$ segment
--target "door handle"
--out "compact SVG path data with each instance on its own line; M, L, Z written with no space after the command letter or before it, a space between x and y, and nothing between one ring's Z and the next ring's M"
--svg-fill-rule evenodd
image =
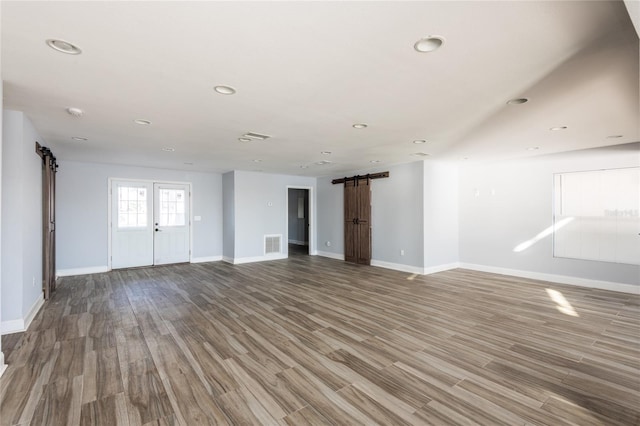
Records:
M155 228L156 233L157 232L161 232L163 230L159 230L158 228Z

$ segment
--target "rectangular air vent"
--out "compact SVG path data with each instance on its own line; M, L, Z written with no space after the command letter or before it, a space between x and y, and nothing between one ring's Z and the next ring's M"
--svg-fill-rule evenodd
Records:
M265 235L264 238L265 242L264 246L265 250L265 255L274 254L281 254L281 243L282 235L276 234L278 235Z
M271 137L271 136L266 135L253 132L249 132L245 134L244 133L243 137L260 140L265 140Z

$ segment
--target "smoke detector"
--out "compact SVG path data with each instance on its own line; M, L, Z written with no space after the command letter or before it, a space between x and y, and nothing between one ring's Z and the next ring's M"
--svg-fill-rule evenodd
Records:
M67 109L66 107L66 112L70 115L74 117L82 117L84 113L84 112L82 109L74 107L68 107Z

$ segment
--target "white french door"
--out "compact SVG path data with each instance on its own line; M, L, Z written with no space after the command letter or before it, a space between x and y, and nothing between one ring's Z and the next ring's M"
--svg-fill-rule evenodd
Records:
M188 262L190 246L189 241L189 190L188 185L180 184L172 184L154 183L154 265Z
M169 184L138 181L113 180L111 186L111 265L113 269L185 262L190 261L190 232L189 199L190 193L188 184Z

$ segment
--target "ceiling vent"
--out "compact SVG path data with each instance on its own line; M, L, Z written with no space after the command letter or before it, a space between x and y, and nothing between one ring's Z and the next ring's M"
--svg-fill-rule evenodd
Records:
M243 137L248 138L259 140L265 140L271 137L272 136L257 133L253 132L249 132L245 134L244 133Z
M273 235L264 235L265 246L264 244L265 255L276 254L281 254L281 244L282 234L275 234Z

